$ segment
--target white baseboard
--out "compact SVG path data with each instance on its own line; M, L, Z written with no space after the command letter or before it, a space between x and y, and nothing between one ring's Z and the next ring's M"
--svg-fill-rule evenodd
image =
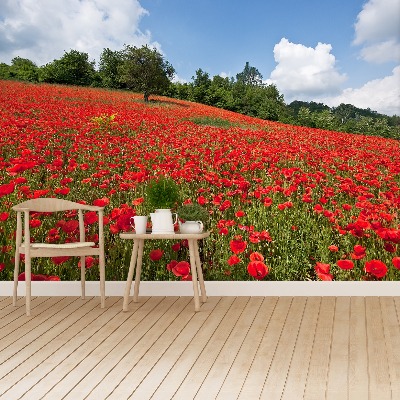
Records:
M205 281L207 296L338 296L400 296L400 281L373 282L369 281L361 282L346 281L330 282L279 281L272 282L240 281L230 282L222 281ZM193 296L193 282L142 281L140 285L140 296ZM49 282L35 281L32 285L32 296L80 296L80 281ZM120 281L107 281L106 286L106 296L123 296L126 282ZM13 288L13 282L7 281L0 281L0 296L12 296ZM88 281L86 285L86 296L99 296L99 282ZM25 282L21 281L18 285L18 295L22 297L25 293ZM133 295L133 283L130 294Z

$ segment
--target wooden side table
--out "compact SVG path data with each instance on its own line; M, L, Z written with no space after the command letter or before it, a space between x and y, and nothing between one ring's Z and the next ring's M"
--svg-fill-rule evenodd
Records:
M188 240L190 259L191 271L193 284L195 311L199 311L200 307L199 290L198 286L200 283L202 302L206 302L206 294L198 246L198 240L206 238L211 234L208 232L193 234L171 233L154 233L139 234L126 232L119 235L123 239L128 239L134 241L132 253L123 302L123 311L127 311L128 309L129 294L132 283L134 270L136 269L134 289L133 298L134 302L138 302L140 279L144 245L144 240Z

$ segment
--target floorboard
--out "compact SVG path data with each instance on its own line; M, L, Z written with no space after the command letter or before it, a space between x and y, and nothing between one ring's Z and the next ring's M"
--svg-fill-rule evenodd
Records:
M0 297L0 400L26 399L69 400L138 399L142 400L201 399L336 400L400 400L400 297L209 297L197 313L193 311L193 297L140 297L138 304L131 302L127 312L122 312L122 297L107 297L105 309L100 309L98 298L60 297L32 297L32 316L26 317L24 298L19 298L14 308L11 297Z

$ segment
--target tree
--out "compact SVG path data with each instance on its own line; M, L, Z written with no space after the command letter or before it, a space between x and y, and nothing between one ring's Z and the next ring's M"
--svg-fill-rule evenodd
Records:
M6 79L4 80L11 79L10 67L11 68L8 64L1 62L0 65L0 79Z
M101 82L103 87L112 88L122 88L123 84L121 83L118 70L123 63L123 53L120 51L113 51L107 48L103 50L100 56L99 71Z
M263 85L262 81L263 77L257 68L249 66L249 62L246 62L244 69L242 72L237 74L236 77L237 82L246 85L257 86L261 86Z
M72 50L69 52L65 52L62 58L47 64L41 68L40 80L44 82L74 85L87 86L92 84L96 73L95 68L95 61L89 61L88 54L76 50Z
M10 78L25 81L34 82L38 82L39 70L35 63L28 59L23 58L19 57L16 57L12 59L10 68L9 69Z
M211 81L208 73L203 71L200 67L200 69L196 70L196 76L192 78L193 82L192 86L192 90L190 98L191 101L207 104L208 91L211 85Z
M118 72L120 77L120 82L124 84L128 89L144 93L144 101L148 103L150 94L161 94L168 89L170 82L174 75L175 71L171 64L163 58L163 56L154 48L150 49L147 45L139 48L126 45L122 53L122 57L123 61L118 68Z

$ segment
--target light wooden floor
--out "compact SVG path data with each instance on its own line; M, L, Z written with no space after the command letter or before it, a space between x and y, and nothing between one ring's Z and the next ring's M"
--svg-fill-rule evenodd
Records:
M130 303L128 312L122 312L122 298L108 297L105 310L99 308L99 298L82 299L74 297L37 297L32 300L32 317L25 317L24 299L18 299L18 307L14 308L10 297L0 297L0 398L8 400L21 399L74 399L159 399L163 400L176 399L267 399L308 400L336 399L373 400L400 400L400 297L210 297L198 313L194 313L193 299L189 297L141 297L139 303Z

